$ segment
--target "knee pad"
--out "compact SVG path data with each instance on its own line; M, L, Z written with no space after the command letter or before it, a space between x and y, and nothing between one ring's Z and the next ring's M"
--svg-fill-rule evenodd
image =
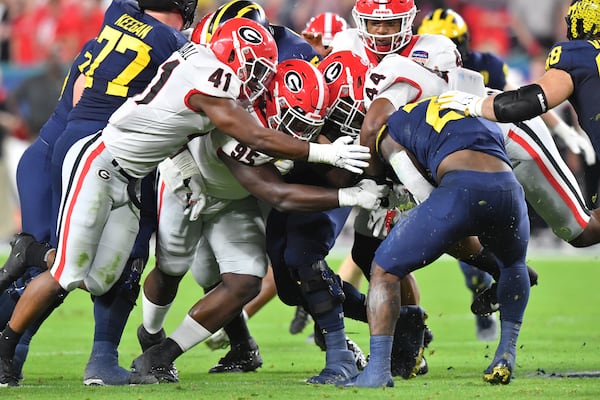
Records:
M300 283L300 288L305 297L308 301L309 309L316 315L322 314L328 312L338 305L343 303L345 299L345 295L342 288L342 283L340 277L333 272L328 265L325 260L318 260L309 267L301 269L297 271ZM310 301L311 296L319 292L328 292L327 299L322 299L318 302Z

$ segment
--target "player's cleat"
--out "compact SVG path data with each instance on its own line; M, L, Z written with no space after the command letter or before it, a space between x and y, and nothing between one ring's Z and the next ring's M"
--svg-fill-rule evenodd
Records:
M166 338L166 334L163 328L158 332L154 334L149 333L141 323L137 330L137 337L143 353L151 347L158 344Z
M86 386L110 386L127 385L130 383L131 373L125 369L116 364L116 359L110 355L101 355L97 356L92 356L88 362L85 369L83 383Z
M150 334L144 327L142 323L138 328L137 333L138 340L142 349L142 352L144 352L153 346L159 344L166 338L166 334L163 328L158 332L154 334ZM166 382L178 382L178 371L174 363L171 363L169 367L168 366L168 371L164 371L162 374L162 380Z
M373 373L367 369L359 374L349 379L341 381L335 383L336 386L341 387L356 387L371 388L394 387L394 382L392 376L389 374L384 374L378 371Z
M303 331L310 321L312 316L306 312L302 306L297 306L294 317L290 324L289 330L292 335L297 334Z
M211 350L226 349L230 344L230 340L227 334L223 328L220 328L207 339L206 338L205 343Z
M497 340L498 336L498 325L496 317L493 313L487 316L476 315L476 333L478 340L483 341L493 341Z
M321 330L316 323L314 324L313 325L313 338L314 342L321 350L322 351L326 351L326 347L325 340L324 336Z
M173 363L162 358L163 350L160 343L151 347L145 351L132 362L131 367L131 376L130 383L135 384L175 383L179 382L178 372Z
M471 310L475 315L485 316L489 315L499 310L500 306L497 296L497 289L498 283L494 282L490 287L476 294L471 306ZM528 265L527 269L530 281L530 285L534 286L538 284L538 275L536 271Z
M471 305L471 311L476 315L483 316L487 316L499 310L500 306L497 299L497 282L494 282L490 287L476 294L474 299Z
M346 340L347 348L353 353L356 366L359 371L363 371L367 364L367 359L364 353L360 347L346 335Z
M418 376L419 376L427 374L429 370L428 369L428 364L426 359L424 355L422 359L416 374ZM424 346L426 349L433 340L433 334L431 330L428 326L425 327L424 336Z
M255 370L262 366L263 362L259 352L258 346L254 340L251 337L247 344L241 345L240 344L232 345L230 350L224 357L219 360L218 364L213 367L209 370L209 373L240 372L250 372Z
M11 359L0 358L0 387L19 387L19 379L17 374L15 370Z
M503 384L505 385L510 383L512 376L512 365L506 360L502 359L492 363L484 372L483 379L484 381L494 385L499 384Z
M415 378L420 369L424 353L425 343L424 345L425 331L428 329L425 322L427 315L421 307L417 306L403 306L395 328L393 345L391 356L391 372L392 376L400 376L405 379Z
M366 366L368 362L367 358L361 348L352 340L346 335L346 342L348 350L352 351L354 355L357 368L362 371ZM326 347L325 340L323 334L316 324L314 324L314 334L313 339L315 343L322 351L326 351Z
M423 357L417 370L416 374L417 376L421 376L427 374L429 370L428 369L428 364L426 359L423 355Z
M24 274L29 265L27 264L26 255L27 248L36 241L32 235L25 233L19 233L14 235L14 236L10 243L11 247L11 251L2 269L0 269L0 292L4 292L14 281Z
M326 354L326 367L317 375L307 379L306 383L313 384L333 384L348 380L357 375L359 372L356 366L354 355L350 350L346 351L341 350L341 351L332 352Z
M426 325L425 327L424 336L424 346L426 349L433 340L433 334L430 328Z

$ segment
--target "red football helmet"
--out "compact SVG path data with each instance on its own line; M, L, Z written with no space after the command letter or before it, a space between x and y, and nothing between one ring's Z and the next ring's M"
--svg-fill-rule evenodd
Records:
M369 68L368 63L359 56L350 51L341 51L330 54L322 60L318 67L322 73L330 92L327 119L339 127L341 133L354 137L358 136L365 116L364 95L364 89L366 74Z
M417 11L414 0L357 0L352 11L353 16L360 33L361 39L366 47L377 54L388 54L396 52L408 44L412 36L412 25ZM392 34L374 34L368 32L367 21L385 22L390 21L398 21L400 24L399 31Z
M251 20L243 18L234 18L225 22L216 29L210 41L209 46L219 60L232 68L242 82L242 89L241 98L252 102L262 94L275 74L278 56L278 50L274 39L265 27Z
M307 61L299 59L290 59L278 64L276 74L265 97L266 102L265 107L266 119L270 128L279 130L302 140L308 141L318 135L323 125L329 100L329 90L320 71Z
M304 30L310 32L322 34L322 42L325 47L328 47L336 33L345 30L348 26L347 21L336 13L328 12L324 12L310 19Z

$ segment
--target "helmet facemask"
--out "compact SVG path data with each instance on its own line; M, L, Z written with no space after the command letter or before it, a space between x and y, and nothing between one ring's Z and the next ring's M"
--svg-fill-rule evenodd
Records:
M348 84L341 86L337 98L328 111L328 120L338 126L341 133L355 137L359 135L360 131L366 112L364 104L364 100L356 100L358 96L354 93L352 78L349 68L346 68L348 80ZM362 94L358 95L362 98Z
M298 139L304 141L309 141L316 137L320 132L324 124L324 120L321 115L309 113L308 114L299 107L292 107L284 97L279 97L275 100L277 107L277 114L269 118L269 124L270 128L281 131Z
M359 30L361 40L367 48L377 54L387 54L396 53L409 43L412 37L412 27L414 19L416 15L417 10L414 6L408 11L401 14L393 14L389 9L376 10L371 14L364 14L359 12L355 7L352 12L355 22ZM377 34L369 33L368 26L369 21L376 23L387 23L396 22L400 25L398 32L390 34Z

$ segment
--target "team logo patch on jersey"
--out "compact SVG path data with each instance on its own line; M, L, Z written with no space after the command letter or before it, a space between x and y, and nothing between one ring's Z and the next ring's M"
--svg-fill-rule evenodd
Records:
M108 171L104 169L100 169L97 173L100 179L107 181L110 180L111 176L111 173Z
M414 50L416 51L412 52L409 58L418 63L422 65L425 65L428 60L429 56L429 52L422 50Z
M262 43L263 39L262 35L256 30L250 27L241 27L238 32L240 36L241 37L249 43L258 44Z

